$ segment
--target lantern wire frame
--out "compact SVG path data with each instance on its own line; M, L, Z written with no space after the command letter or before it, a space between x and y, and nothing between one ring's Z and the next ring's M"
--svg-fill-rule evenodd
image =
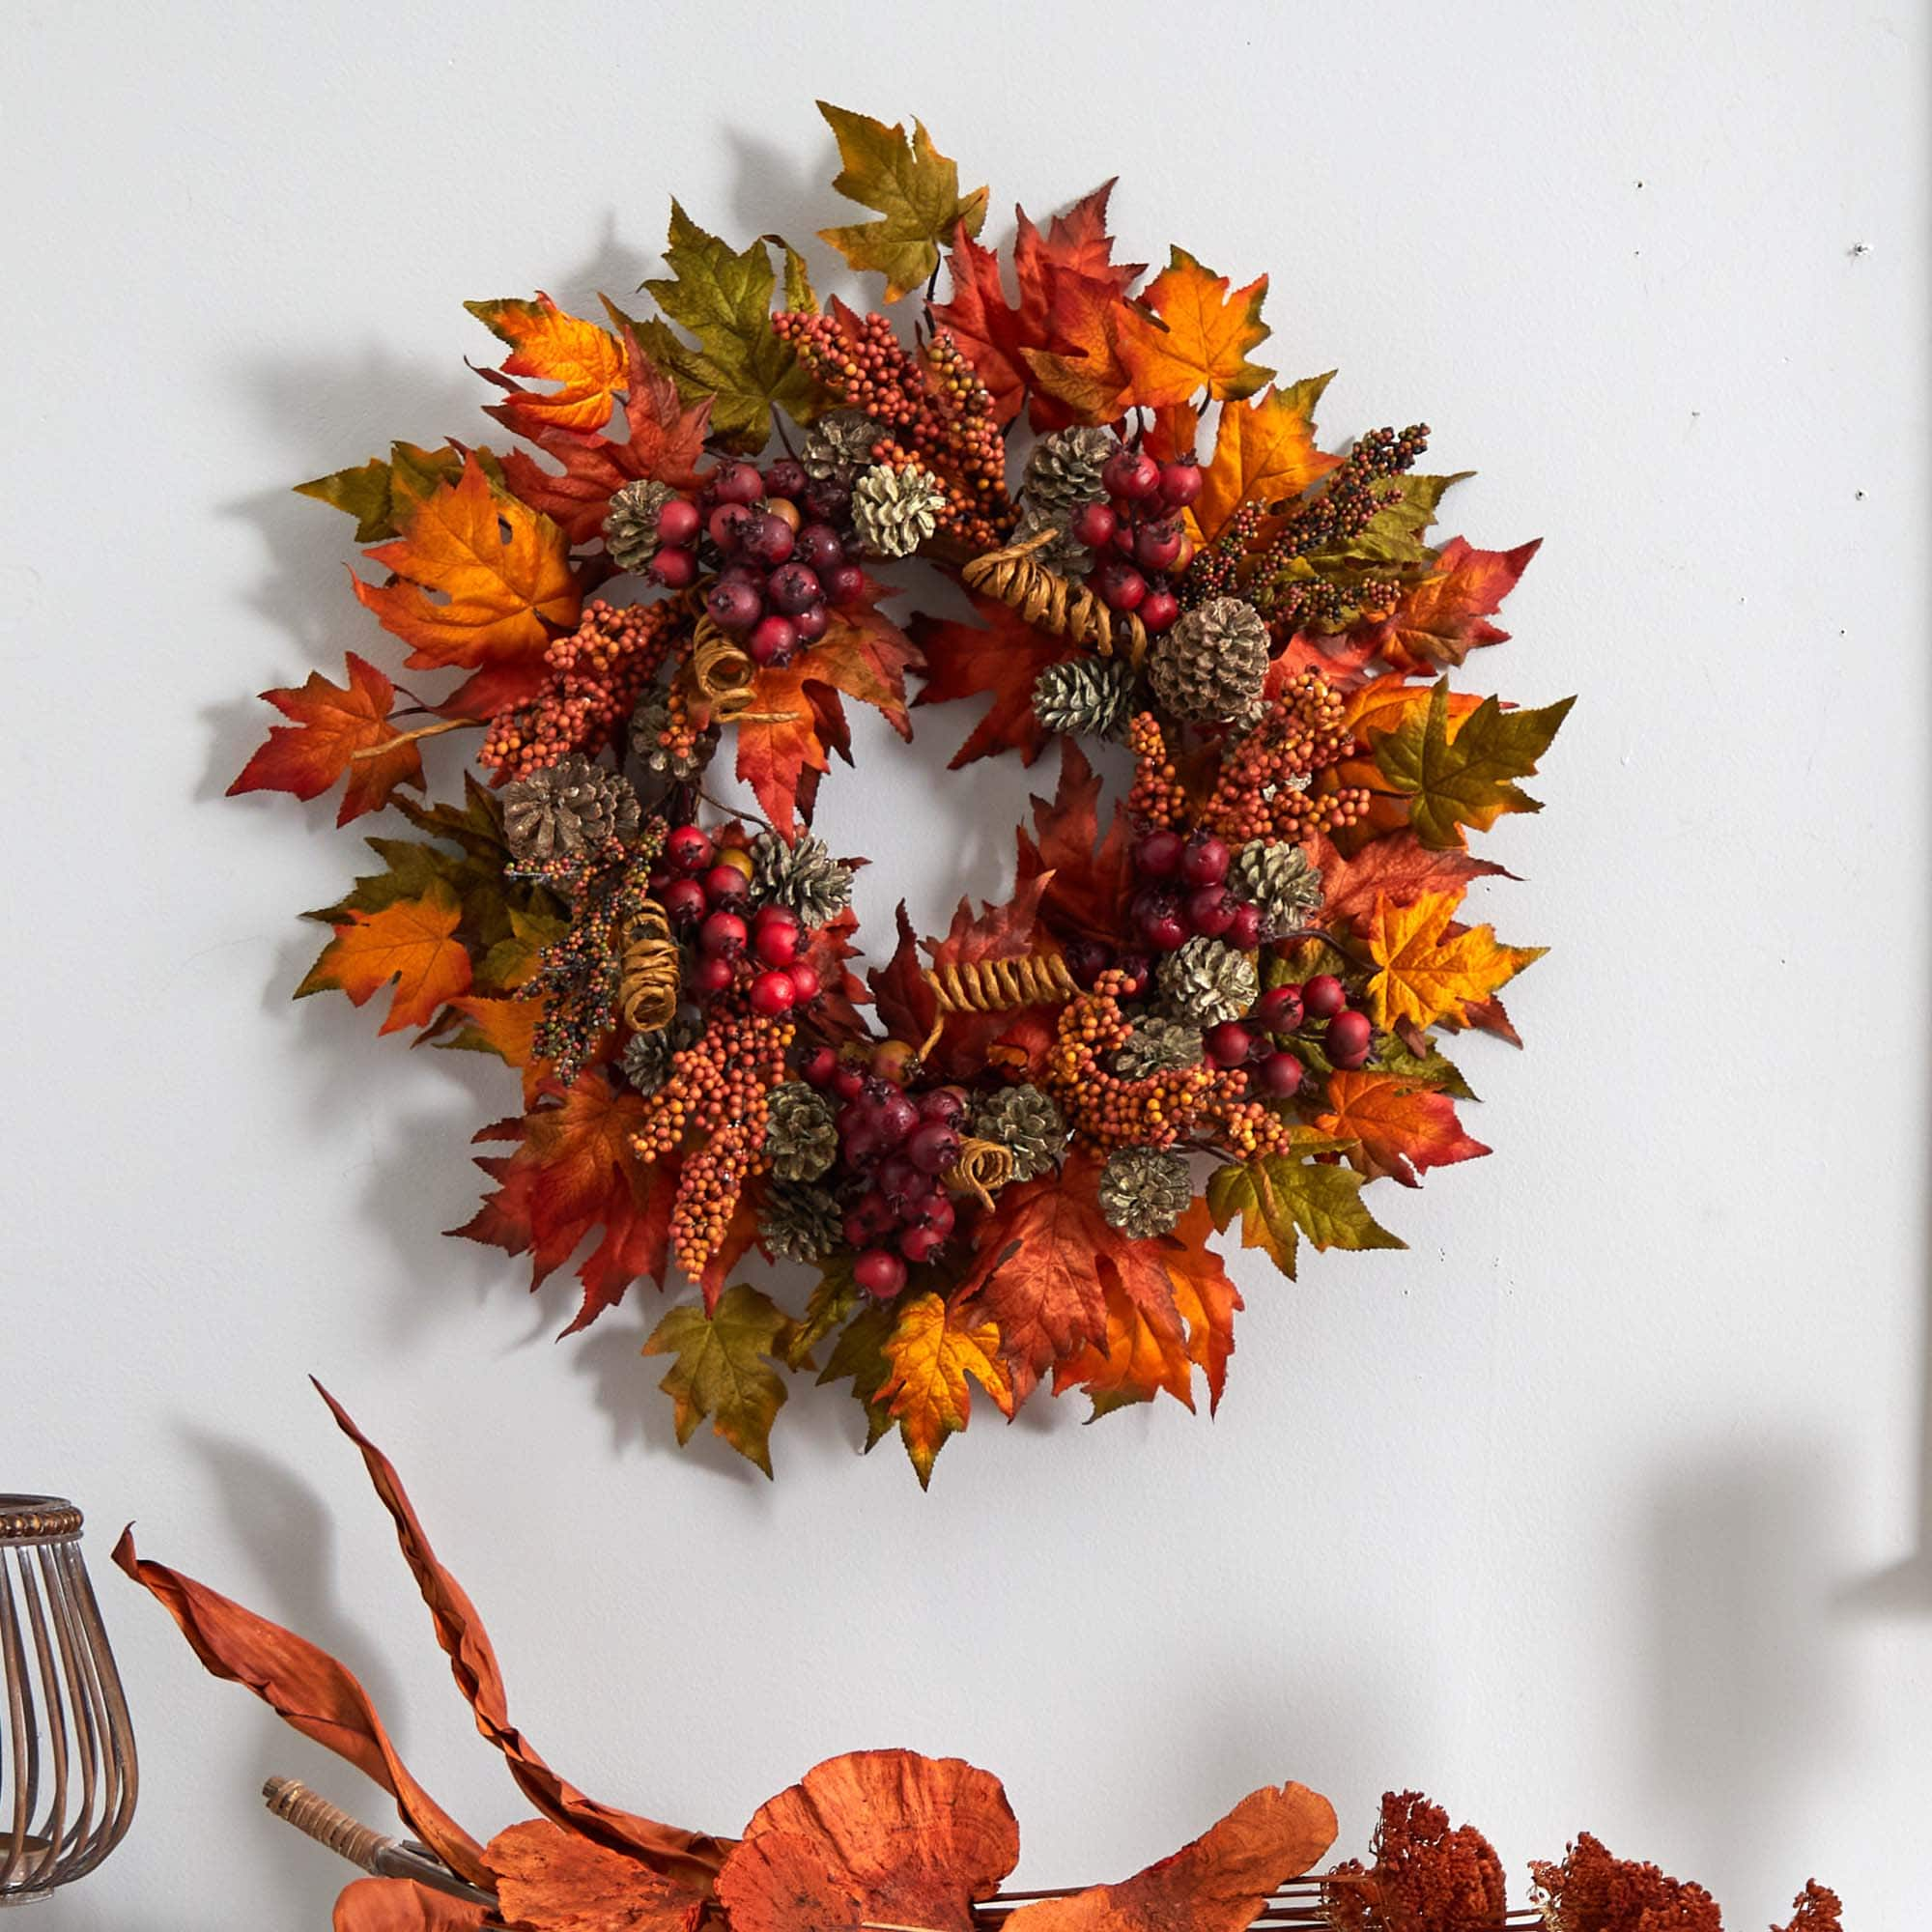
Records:
M126 1835L134 1810L138 1787L137 1759L126 1697L81 1553L82 1512L60 1498L0 1493L0 1674L5 1686L4 1718L0 1718L0 1907L40 1899L96 1868Z

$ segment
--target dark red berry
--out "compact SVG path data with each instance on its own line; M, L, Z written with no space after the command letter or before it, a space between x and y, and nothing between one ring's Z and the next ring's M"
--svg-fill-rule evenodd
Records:
M711 512L706 524L706 530L712 541L727 555L736 553L753 515L746 505L736 502L723 502Z
M1090 940L1076 940L1065 948L1065 956L1069 973L1076 984L1084 990L1091 989L1099 975L1112 961L1112 950L1103 943Z
M696 504L689 497L673 497L661 505L657 522L657 532L661 545L677 546L689 543L699 530L701 520Z
M1262 1093L1275 1098L1291 1098L1300 1089L1304 1073L1302 1063L1293 1053L1277 1051L1264 1057L1253 1069L1251 1077Z
M804 493L810 480L802 464L790 457L774 460L765 469L763 495L774 497L796 498Z
M668 589L681 589L689 587L696 577L696 559L690 549L679 547L668 547L661 550L651 563L648 575Z
M819 640L824 636L829 624L829 616L825 605L819 604L793 614L790 619L801 646L807 646Z
M902 1092L891 1092L878 1104L878 1120L882 1135L888 1144L896 1146L915 1128L919 1121L918 1109Z
M890 1301L903 1290L907 1277L906 1263L897 1255L886 1249L869 1249L860 1255L854 1264L853 1277L860 1288L879 1301Z
M1108 557L1099 564L1093 576L1092 582L1101 599L1111 610L1129 612L1137 609L1147 593L1147 582L1141 572L1123 558Z
M941 1174L956 1162L960 1153L960 1139L954 1128L945 1122L927 1120L913 1132L908 1143L908 1151L913 1162L921 1171L929 1175Z
M753 940L753 949L757 958L766 965L774 967L790 967L798 952L801 935L795 920L789 923L760 921L757 925Z
M768 592L772 601L781 612L793 614L820 603L824 596L824 589L816 573L808 565L791 561L774 571L768 582Z
M1180 614L1179 601L1170 589L1157 586L1148 592L1136 613L1145 629L1151 634L1157 635L1170 630Z
M1331 1063L1338 1068L1349 1070L1360 1067L1369 1058L1374 1031L1368 1016L1357 1010L1346 1009L1335 1014L1328 1022L1324 1037L1324 1048Z
M1134 557L1141 569L1151 573L1162 572L1171 568L1179 554L1183 534L1178 523L1162 521L1141 525L1136 532Z
M840 1065L833 1077L832 1086L834 1092L841 1100L851 1101L864 1092L865 1076L856 1066Z
M1136 502L1143 501L1154 496L1159 490L1161 479L1160 468L1151 457L1123 446L1113 454L1103 468L1101 481L1109 495Z
M820 1046L808 1054L800 1064L799 1070L808 1083L821 1090L828 1086L838 1070L837 1054L831 1046Z
M1174 892L1164 885L1151 884L1141 888L1130 902L1129 912L1135 927L1143 936L1149 936L1152 927L1168 920L1179 921L1179 903Z
M866 580L864 571L858 564L848 562L837 566L828 573L824 581L825 595L833 605L844 605L857 601L864 593Z
M936 1191L919 1205L918 1218L921 1223L930 1228L943 1238L952 1233L955 1225L956 1213L952 1203L943 1191Z
M842 545L835 529L828 523L812 522L803 526L797 534L794 553L800 561L821 573L837 568L844 559Z
M765 494L763 479L754 466L747 462L735 462L724 467L712 481L712 490L721 504L750 505L759 500Z
M1183 907L1183 917L1193 934L1215 939L1225 938L1234 923L1238 907L1228 898L1226 887L1217 884L1200 887L1186 896Z
M707 916L699 929L698 942L703 953L726 959L744 952L748 936L746 923L737 914L726 911L716 911Z
M748 654L759 665L782 666L789 661L799 644L799 636L795 621L774 612L760 618L753 630L746 646Z
M915 1265L930 1261L944 1243L945 1236L929 1225L915 1224L902 1230L898 1237L898 1250L903 1259Z
M796 959L786 968L792 979L798 1002L802 1006L815 999L821 990L821 980L818 971L805 959Z
M722 992L732 983L734 973L731 961L720 955L705 954L695 961L691 971L691 983L697 992L708 994Z
M736 867L720 864L705 871L701 881L709 902L715 906L726 906L741 903L748 897L748 883L744 873Z
M1122 975L1122 997L1137 998L1145 995L1151 980L1152 973L1151 963L1145 955L1137 953L1123 953L1115 960L1115 970Z
M1347 1005L1347 993L1341 981L1334 976L1326 973L1314 976L1305 982L1302 989L1303 1004L1308 1017L1322 1020L1328 1019L1340 1013Z
M1236 1021L1225 1021L1209 1029L1204 1037L1207 1056L1221 1067L1237 1067L1248 1059L1254 1044L1254 1037L1246 1027Z
M1180 835L1171 830L1157 829L1145 834L1135 843L1132 855L1135 869L1143 878L1167 879L1177 875L1186 845Z
M955 1125L963 1119L966 1109L965 1097L960 1089L953 1087L941 1087L928 1090L917 1096L916 1103L923 1120L939 1122L949 1125Z
M672 830L666 839L665 855L671 867L681 873L696 873L708 867L712 861L714 848L711 838L697 826L687 823Z
M754 516L741 533L740 544L745 554L763 566L774 567L786 561L793 554L795 539L791 526L781 516L768 512Z
M701 882L692 876L672 880L664 890L661 900L668 918L676 925L694 925L708 910L708 900Z
M1083 506L1071 522L1071 533L1079 543L1091 549L1102 549L1110 543L1118 526L1118 518L1112 508L1103 501L1094 500Z
M789 974L781 968L774 968L754 976L750 992L750 1003L753 1011L764 1016L774 1016L790 1010L797 1001L795 984Z
M1302 991L1298 985L1282 985L1264 993L1252 1009L1252 1018L1271 1032L1291 1032L1301 1025L1303 1014Z
M719 581L705 595L705 611L721 631L736 635L748 632L755 625L762 613L762 599L752 585L742 580L725 578Z
M1228 943L1242 951L1254 951L1261 942L1263 922L1260 910L1252 904L1243 902L1235 905L1230 926L1223 936Z
M1196 837L1187 843L1180 862L1181 876L1190 886L1219 885L1226 878L1232 856L1228 844L1215 835Z
M1192 503L1200 495L1203 482L1202 472L1197 460L1189 456L1159 466L1158 493L1164 502L1178 508Z

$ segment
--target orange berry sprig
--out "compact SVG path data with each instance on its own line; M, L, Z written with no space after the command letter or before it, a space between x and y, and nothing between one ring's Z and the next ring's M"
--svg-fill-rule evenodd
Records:
M1293 677L1258 724L1228 753L1202 822L1233 845L1259 838L1304 839L1316 832L1352 825L1367 811L1370 800L1365 789L1350 786L1316 793L1312 788L1315 774L1346 757L1352 748L1342 696L1314 670Z
M1156 715L1149 710L1135 714L1128 724L1127 742L1136 758L1135 775L1125 808L1136 824L1151 829L1174 830L1189 824L1193 811Z
M641 693L659 669L685 615L676 599L617 608L599 598L586 605L575 630L554 640L545 652L546 681L528 703L499 714L491 724L478 757L503 779L523 779L575 752L594 756L629 718Z

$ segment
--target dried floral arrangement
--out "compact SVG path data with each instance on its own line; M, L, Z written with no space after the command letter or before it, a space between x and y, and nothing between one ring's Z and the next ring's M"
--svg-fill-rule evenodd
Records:
M479 1844L408 1773L360 1683L325 1652L179 1572L137 1556L129 1531L114 1551L117 1564L166 1606L207 1669L251 1690L297 1729L349 1761L390 1795L416 1843L406 1848L368 1830L286 1779L270 1783L276 1810L381 1876L353 1882L336 1902L334 1932L441 1932L506 1925L520 1932L1243 1932L1246 1927L1330 1927L1336 1932L1492 1932L1535 1925L1552 1932L1722 1932L1719 1905L1703 1888L1611 1855L1596 1837L1580 1833L1561 1860L1531 1863L1532 1902L1511 1909L1502 1862L1485 1835L1414 1791L1386 1794L1368 1861L1350 1858L1317 1874L1337 1832L1330 1802L1299 1783L1261 1788L1181 1850L1122 1882L1051 1891L1001 1891L1018 1858L1018 1829L998 1780L957 1759L932 1759L899 1748L833 1757L755 1810L738 1840L672 1828L595 1802L554 1772L511 1719L501 1673L473 1604L436 1555L392 1464L324 1391L340 1429L358 1446L478 1728L540 1815ZM1814 1881L1800 1895L1784 1932L1840 1932L1839 1899Z
M339 824L389 808L416 836L369 838L381 866L319 914L332 935L297 992L390 993L381 1031L496 1055L522 1074L524 1111L478 1133L492 1190L462 1235L530 1258L534 1286L580 1252L582 1327L644 1277L696 1284L652 1333L683 1440L702 1422L767 1471L785 1368L851 1381L872 1444L896 1428L923 1482L979 1389L1009 1417L1043 1380L1107 1410L1158 1396L1219 1401L1240 1298L1208 1239L1233 1226L1292 1278L1299 1248L1399 1248L1361 1190L1487 1152L1456 1115L1472 1094L1437 1036L1473 1027L1515 1040L1498 990L1537 954L1460 917L1466 889L1503 869L1469 853L1467 835L1537 805L1521 788L1567 712L1450 690L1448 671L1506 635L1490 620L1536 547L1492 552L1428 536L1452 475L1418 473L1426 429L1378 430L1326 453L1312 421L1326 377L1281 384L1256 360L1265 276L1236 290L1179 247L1156 275L1115 260L1104 186L1040 229L1021 212L1009 263L978 242L987 206L926 134L823 105L845 164L833 186L878 216L822 233L854 269L884 279L879 312L817 301L797 250L773 237L735 250L674 205L655 316L573 317L543 296L469 304L507 349L487 414L527 447L412 446L300 487L352 515L381 580L353 579L356 598L444 689L420 696L353 652L344 676L263 694L284 715L232 789L341 794ZM1060 746L1057 790L1018 831L1017 889L922 943L902 914L891 960L858 979L852 867L809 830L820 778L850 748L846 700L873 706L909 737L908 673L922 705L991 697L952 764ZM888 618L871 563L917 556L966 588L978 621ZM420 802L426 739L476 733L462 804ZM732 1275L753 1247L819 1270L801 1314ZM1102 830L1101 781L1082 746L1119 746L1132 787ZM705 781L725 743L757 813L719 804Z

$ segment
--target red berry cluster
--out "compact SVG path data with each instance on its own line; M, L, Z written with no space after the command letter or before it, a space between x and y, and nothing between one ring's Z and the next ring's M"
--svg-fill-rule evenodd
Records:
M1199 496L1203 483L1199 465L1191 456L1164 464L1123 444L1104 465L1100 478L1108 498L1085 504L1072 521L1071 533L1097 555L1087 582L1111 611L1136 614L1148 633L1163 633L1178 619L1181 608L1172 582L1190 563L1194 550L1179 513Z
M798 461L782 457L761 470L750 462L731 462L715 472L701 497L674 496L660 508L657 528L661 546L649 569L652 578L673 590L690 587L708 564L718 575L704 596L705 611L721 631L740 639L754 663L781 666L825 635L830 608L856 602L864 592L864 571L847 557L845 541L831 520L844 506L837 494L812 483Z
M1320 1026L1320 1046L1332 1067L1350 1071L1365 1065L1373 1046L1373 1028L1367 1014L1350 1006L1348 990L1334 975L1318 974L1299 985L1284 984L1262 994L1245 1019L1224 1022L1207 1031L1204 1043L1208 1060L1224 1068L1247 1066L1254 1089L1270 1099L1290 1099L1299 1092L1306 1076L1305 1063L1295 1052L1279 1044L1279 1038Z
M1177 952L1190 937L1215 938L1245 952L1254 950L1262 938L1262 919L1257 908L1230 897L1225 882L1233 855L1229 843L1213 834L1198 831L1189 838L1175 830L1158 828L1143 834L1132 850L1135 874L1143 882L1131 901L1130 912L1137 935L1152 952Z
M748 997L753 1013L774 1018L818 997L821 976L801 954L806 934L797 914L782 906L766 903L748 918L752 860L743 848L717 849L702 829L689 823L669 833L664 854L669 869L655 885L667 916L675 928L695 934L697 954L686 982L699 998L722 993L738 981L741 965L751 969Z
M942 1178L960 1159L966 1105L964 1092L949 1086L910 1094L892 1075L903 1072L910 1051L895 1055L887 1050L901 1043L887 1040L867 1067L841 1063L829 1047L816 1050L801 1068L806 1078L838 1101L839 1165L845 1170L852 1198L842 1226L845 1238L859 1252L854 1264L854 1281L876 1299L891 1300L906 1287L907 1266L936 1260L953 1230L956 1213Z

